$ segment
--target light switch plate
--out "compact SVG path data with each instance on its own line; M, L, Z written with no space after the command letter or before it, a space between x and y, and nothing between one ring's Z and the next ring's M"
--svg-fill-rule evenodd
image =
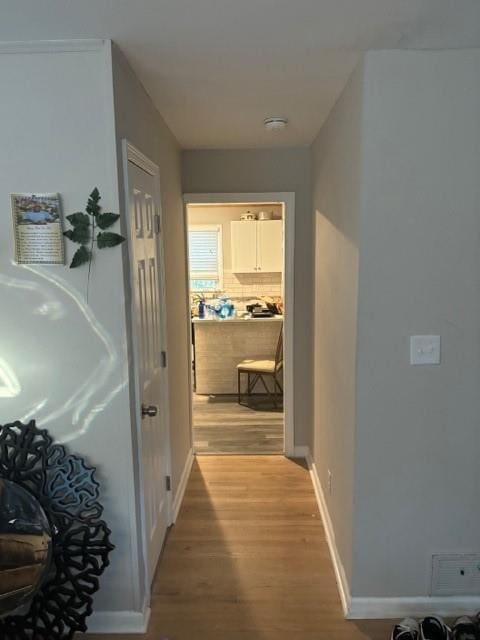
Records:
M440 337L439 335L415 335L410 337L410 364L414 365L433 364L440 364L440 354L441 350Z

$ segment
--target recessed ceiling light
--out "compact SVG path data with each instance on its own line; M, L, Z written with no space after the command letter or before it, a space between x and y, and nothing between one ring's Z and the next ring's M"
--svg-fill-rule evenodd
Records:
M277 131L285 129L289 120L285 117L267 117L264 121L264 127L268 130L273 131Z

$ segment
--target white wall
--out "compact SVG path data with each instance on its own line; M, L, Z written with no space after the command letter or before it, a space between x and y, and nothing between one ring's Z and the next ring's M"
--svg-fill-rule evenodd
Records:
M187 278L185 266L185 232L182 194L180 180L180 152L178 144L119 49L113 45L113 77L115 104L115 116L119 165L119 183L123 183L121 160L121 139L126 138L160 167L162 211L164 224L167 315L168 363L172 464L172 491L175 496L186 460L191 447L189 373L190 316L187 301Z
M111 51L110 42L88 41L49 45L36 43L30 52L12 53L7 44L0 46L0 80L7 89L0 102L1 143L0 154L0 196L5 210L0 222L0 285L2 294L0 376L5 370L17 380L21 391L10 396L0 387L0 423L34 418L58 440L96 466L107 521L116 547L96 598L91 624L141 624L145 597L140 555L137 491L132 440L131 411L132 382L129 378L129 317L128 258L125 246L100 252L94 261L88 305L86 301L86 268L19 266L13 264L13 240L9 206L9 192L60 192L65 214L83 209L94 185L100 189L104 209L122 212L121 229L128 236L123 198L120 141L125 136L160 166L166 252L170 397L172 425L172 482L174 495L190 448L186 286L183 211L180 182L180 154L178 145L118 50ZM67 242L68 263L76 247ZM126 612L119 619L114 612Z
M365 83L365 170L359 294L358 365L358 402L355 495L356 513L353 594L380 596L428 595L430 555L434 552L480 551L480 519L477 511L480 497L480 249L480 83L480 50L431 52L374 52L367 54ZM442 338L442 362L440 366L409 366L409 334L438 333Z
M313 284L313 244L310 179L310 155L308 147L291 149L213 150L195 150L182 152L182 184L184 193L229 193L282 192L295 191L295 317L294 359L295 391L295 446L310 445L312 434L312 351L311 347L313 304L311 292Z
M127 341L124 306L122 247L98 252L93 267L88 305L86 301L86 268L71 270L66 266L17 266L12 262L13 242L9 203L9 192L60 192L65 214L84 209L88 195L94 186L99 187L105 210L118 210L111 86L108 71L108 45L89 43L86 51L5 53L9 49L0 46L0 83L4 88L0 102L0 200L3 214L0 218L1 366L9 368L22 388L17 396L0 398L0 423L33 418L58 441L66 444L73 453L84 455L90 464L97 467L97 477L101 484L101 499L116 548L111 557L111 564L100 581L102 588L95 598L97 610L126 610L136 607L137 579L132 570L132 562L136 552L135 530L131 528L131 513L135 510L127 367ZM67 258L69 262L76 247L67 242Z
M363 65L359 65L312 146L313 203L316 227L315 267L314 374L314 442L312 455L324 492L335 533L337 547L348 581L352 576L353 520L353 486L355 419L358 274L359 266L359 239L361 196L363 94ZM328 490L328 475L331 471L331 494Z

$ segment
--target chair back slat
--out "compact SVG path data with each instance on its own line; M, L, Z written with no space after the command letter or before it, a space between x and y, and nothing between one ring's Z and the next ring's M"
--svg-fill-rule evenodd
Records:
M283 324L282 322L280 329L280 331L276 349L275 358L275 370L278 370L283 364Z

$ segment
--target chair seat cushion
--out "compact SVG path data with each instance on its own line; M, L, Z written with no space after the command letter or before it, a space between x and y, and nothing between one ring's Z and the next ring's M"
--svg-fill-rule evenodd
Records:
M275 360L263 359L245 359L237 365L237 369L245 370L246 371L259 372L274 373L275 369Z

